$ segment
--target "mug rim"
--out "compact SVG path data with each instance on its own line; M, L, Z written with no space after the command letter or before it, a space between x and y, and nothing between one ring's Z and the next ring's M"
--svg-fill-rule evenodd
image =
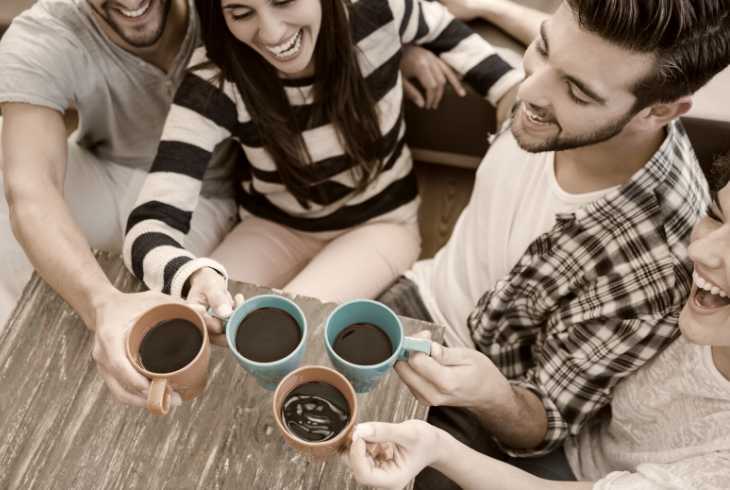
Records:
M204 354L206 342L209 342L209 337L204 319L200 313L187 304L183 303L170 302L156 305L146 310L134 323L134 324L127 334L126 345L126 351L128 359L139 372L148 378L164 378L171 377L187 369L199 359ZM200 323L195 326L203 332L203 337L199 351L191 361L178 370L165 373L161 373L147 370L138 358L138 352L136 356L132 355L132 350L130 345L132 332L139 322L143 318L156 309L170 306L177 307L182 307L195 314ZM168 318L162 322L180 318ZM157 325L153 325L151 329Z
M371 369L377 369L394 364L403 348L404 340L406 336L404 327L398 315L389 307L383 303L375 300L367 299L355 299L340 304L329 314L325 322L324 329L324 338L327 351L336 357L338 361L349 367L360 369L364 368ZM328 332L330 322L333 316L343 308L356 303L368 303L385 309L389 314L395 318L401 332L400 341L398 345L394 347L393 352L389 357L377 364L356 364L345 359L335 351L329 339ZM382 326L375 325L382 330Z
M295 356L306 341L308 330L307 319L302 309L292 300L285 296L267 293L251 297L233 311L226 322L226 339L229 349L238 359L256 367L271 367L276 364L286 362ZM265 306L255 308L249 312L238 321L236 326L229 329L230 321L236 313L250 302L257 299L271 299L284 300L292 305L301 316L303 325L301 325L302 337L294 349L286 356L273 361L261 362L252 360L240 354L231 338L234 336L233 328L237 334L239 326L249 313L265 307ZM272 307L287 312L276 306Z
M272 405L275 420L280 430L292 439L308 448L314 448L330 446L340 442L349 432L356 423L358 412L357 393L352 383L341 373L335 369L321 365L307 365L301 366L287 374L278 384L272 396ZM279 410L277 410L277 399L281 398L282 404L286 397L295 389L301 385L296 385L285 393L280 396L282 392L281 388L286 380L292 376L301 372L312 368L325 370L333 373L345 383L352 397L353 403L349 421L337 435L330 439L323 441L308 441L297 436L287 429ZM349 399L345 397L348 402L349 406Z

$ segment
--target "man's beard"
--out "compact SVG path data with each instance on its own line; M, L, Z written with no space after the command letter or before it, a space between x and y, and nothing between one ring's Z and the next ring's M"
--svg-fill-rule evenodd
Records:
M147 48L156 44L161 37L164 31L172 4L172 0L151 0L154 4L149 7L151 9L161 9L162 13L159 17L159 24L150 32L142 32L128 27L124 27L116 22L116 16L122 15L118 12L113 12L108 1L101 5L101 9L103 13L97 11L107 23L122 40L131 46L138 48Z
M531 153L537 153L553 151L561 151L574 149L592 145L604 142L612 138L621 132L626 125L634 116L635 112L631 111L611 122L589 133L571 136L562 136L563 127L556 121L552 122L558 129L558 133L554 136L548 138L542 142L530 143L521 140L521 135L515 131L515 119L517 116L520 103L516 103L513 109L512 116L512 132L519 146L524 150Z

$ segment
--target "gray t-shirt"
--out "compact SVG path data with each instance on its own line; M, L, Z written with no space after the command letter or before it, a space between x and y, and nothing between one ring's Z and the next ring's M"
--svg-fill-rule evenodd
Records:
M183 78L186 66L199 38L199 27L193 0L188 0L190 22L171 71L167 73L116 45L105 35L86 0L41 0L14 20L0 42L0 102L22 102L46 107L62 112L74 107L79 113L79 127L73 137L76 142L102 160L147 171L155 156L164 123L176 90ZM230 196L231 188L229 168L218 157L206 173L203 194Z

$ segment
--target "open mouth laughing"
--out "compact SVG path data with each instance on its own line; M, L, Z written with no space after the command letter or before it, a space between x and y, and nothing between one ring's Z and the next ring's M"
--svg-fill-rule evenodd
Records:
M137 19L145 15L150 9L152 4L152 0L145 0L137 9L131 10L126 9L119 6L113 9L122 14L125 17L132 20Z
M533 109L529 104L523 103L522 107L525 117L530 124L537 127L547 127L551 126L555 124L555 119L549 116L546 112Z
M299 54L301 50L304 31L300 28L295 34L283 42L275 46L264 46L264 48L276 58L281 61L287 61L294 58Z
M704 278L696 271L693 274L693 281L696 287L692 300L697 307L702 310L712 310L724 307L730 304L730 295L724 290Z

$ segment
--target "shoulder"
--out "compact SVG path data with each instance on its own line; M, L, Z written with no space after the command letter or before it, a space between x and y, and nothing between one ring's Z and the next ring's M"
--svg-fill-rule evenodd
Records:
M91 22L86 13L82 11L74 1L50 0L41 0L32 7L18 15L12 22L0 46L6 46L6 36L12 41L16 37L32 36L36 41L55 40L59 42L75 42L80 44L84 33L91 29ZM52 43L48 48L53 49Z
M352 17L351 22L356 29L361 24L370 25L384 25L395 20L399 11L402 17L406 1L411 4L412 0L357 0L352 3L351 10ZM402 8L397 8L399 4Z
M4 65L9 62L20 63L43 63L44 67L56 67L73 65L81 60L85 60L89 57L88 40L91 35L90 30L93 29L91 22L73 1L49 0L42 0L15 18L0 42L0 61Z

